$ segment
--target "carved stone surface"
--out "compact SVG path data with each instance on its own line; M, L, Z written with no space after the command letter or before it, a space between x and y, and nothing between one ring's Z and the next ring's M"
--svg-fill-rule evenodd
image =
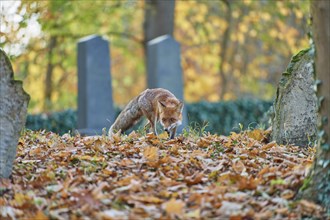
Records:
M11 175L13 162L15 158L16 154L17 145L20 133L24 126L26 121L27 108L30 98L28 94L23 90L21 81L17 81L13 79L13 70L10 62L4 51L0 48L0 178L7 178Z
M112 91L111 83L112 84L110 72L110 59L109 42L101 37L96 35L91 35L79 40L78 45L78 129L81 134L86 135L91 135L102 134L102 128L109 128L114 120L114 115Z
M168 35L163 35L152 40L148 42L147 51L148 49L148 61L147 65L148 83L148 88L164 88L170 91L180 100L184 101L183 96L183 77L181 63L181 56L180 45L175 39ZM182 125L178 129L179 133L188 122L187 117L187 112L184 106L183 115L183 120Z
M314 58L314 49L308 49L300 52L292 58L286 71L282 75L277 91L276 99L274 105L275 116L272 121L273 127L272 137L278 144L294 144L300 146L306 146L315 140L317 135L317 121L318 103L315 90L314 67L313 56Z

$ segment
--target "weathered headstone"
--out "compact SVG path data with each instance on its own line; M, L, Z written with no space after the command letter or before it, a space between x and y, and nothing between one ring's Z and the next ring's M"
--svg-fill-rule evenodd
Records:
M287 69L282 75L277 91L276 99L274 105L274 111L275 115L272 121L273 130L272 135L273 140L280 144L294 144L300 146L306 146L315 140L317 135L317 121L318 103L315 91L314 68L313 60L314 54L314 49L308 49L299 52L297 55L293 56Z
M14 76L12 67L10 62L4 51L0 47L0 178L7 178L11 175L12 171L13 162L15 158L18 140L20 136L20 133L24 126L26 121L27 108L30 98L28 94L24 91L22 86L22 82L14 80Z
M109 128L113 121L114 116L111 80L110 69L110 50L108 41L99 36L93 35L81 39L78 43L78 131L84 135L98 135L102 134L102 128Z
M148 88L164 88L170 91L180 100L184 101L183 96L183 77L181 63L181 57L180 44L174 39L169 35L163 35L152 40L148 42L147 50L148 58L147 66L148 80L147 79ZM187 117L187 113L186 108L184 108L183 115L183 120L182 125L178 129L179 132L181 132L183 127L188 123Z

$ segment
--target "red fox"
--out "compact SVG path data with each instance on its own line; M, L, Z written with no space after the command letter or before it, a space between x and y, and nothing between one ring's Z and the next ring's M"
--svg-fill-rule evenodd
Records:
M182 121L182 117L183 103L179 100L169 91L165 89L159 88L153 89L147 89L140 94L128 103L127 105L119 115L112 126L110 127L109 134L110 138L113 133L119 131L123 132L132 127L136 123L137 123L142 116L144 116L149 120L146 126L150 126L155 134L158 135L156 129L156 123L159 121L163 128L168 133L170 138L173 139L176 132L177 126L181 125Z

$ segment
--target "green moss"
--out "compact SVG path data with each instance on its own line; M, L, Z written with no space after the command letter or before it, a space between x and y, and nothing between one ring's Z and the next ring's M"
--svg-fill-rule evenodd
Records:
M280 86L284 87L290 82L293 70L296 68L296 64L302 60L303 59L311 60L314 56L314 50L312 47L300 51L292 57L285 72L282 73L282 77L279 84L280 84ZM309 55L306 59L304 54L308 54Z
M305 178L302 186L299 190L299 191L303 191L307 189L310 185L311 181L311 176L308 176L306 179Z

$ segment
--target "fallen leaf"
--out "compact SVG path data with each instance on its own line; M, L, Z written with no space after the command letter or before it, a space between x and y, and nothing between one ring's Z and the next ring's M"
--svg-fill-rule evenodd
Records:
M256 129L248 132L248 137L252 138L258 141L264 141L266 137L264 134L264 130Z
M229 216L234 215L240 213L243 207L243 204L232 202L227 201L223 201L221 206L219 210L219 213L223 213L225 216Z
M167 132L163 132L159 134L158 137L158 138L163 139L168 139L169 137Z
M151 146L153 147L146 147L143 152L143 155L147 162L148 161L154 162L158 161L159 158L158 149L159 148L155 147Z
M262 150L267 150L277 145L275 141L274 141L272 142L271 142L261 147Z
M284 190L281 194L281 197L284 199L292 199L295 195L295 194L292 190L286 189L288 190Z
M185 203L181 200L176 200L173 198L167 202L163 203L163 209L169 214L171 214L182 215L183 211L184 206L185 208Z
M311 213L320 212L322 209L322 207L316 204L306 200L300 200L299 203L307 213Z
M162 203L163 201L163 200L157 197L153 196L132 196L130 197L134 200L140 201L146 203Z
M111 210L107 210L97 213L98 219L107 220L116 220L127 219L127 214L129 214L125 211L122 211L114 209L109 209Z
M124 167L128 167L132 165L134 165L134 163L131 159L125 158L122 160L121 159L120 166Z
M254 218L258 220L267 220L272 218L273 216L273 212L269 210L264 210L266 211L263 211L255 213Z
M185 177L185 181L187 184L188 185L192 185L197 184L202 182L202 178L204 177L204 173L202 172L197 172L195 173L191 176L187 176Z
M192 219L200 219L200 213L201 213L200 209L196 209L187 213L184 214L185 218Z
M241 160L236 160L238 161L233 162L232 166L235 172L239 173L239 174L246 171L246 168L244 164Z
M40 210L38 210L34 217L33 218L33 219L40 220L48 220L49 219L48 216L45 215L44 212L43 212Z

